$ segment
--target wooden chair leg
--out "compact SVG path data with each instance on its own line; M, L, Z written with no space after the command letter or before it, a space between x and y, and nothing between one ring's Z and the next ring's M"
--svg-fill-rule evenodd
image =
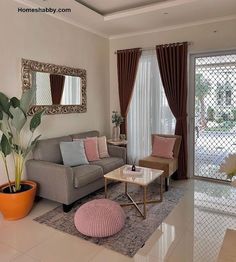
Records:
M169 178L165 178L165 191L168 191L169 185Z

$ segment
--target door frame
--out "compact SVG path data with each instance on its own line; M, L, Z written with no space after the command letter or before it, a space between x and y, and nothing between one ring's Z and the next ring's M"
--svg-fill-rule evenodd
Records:
M190 53L189 56L189 74L188 105L187 104L188 111L188 153L189 157L188 158L188 172L190 179L191 177L193 178L209 180L218 181L225 183L225 181L221 181L216 179L211 178L207 178L196 176L195 175L194 165L195 151L194 140L195 142L195 62L196 58L213 56L224 55L236 54L236 49L231 49L233 50L226 50L203 52Z

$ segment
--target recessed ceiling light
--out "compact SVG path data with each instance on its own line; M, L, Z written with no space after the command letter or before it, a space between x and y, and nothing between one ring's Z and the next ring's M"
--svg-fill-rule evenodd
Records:
M167 12L162 13L165 15L166 15L169 13Z
M214 30L213 33L217 33L218 31L219 30Z

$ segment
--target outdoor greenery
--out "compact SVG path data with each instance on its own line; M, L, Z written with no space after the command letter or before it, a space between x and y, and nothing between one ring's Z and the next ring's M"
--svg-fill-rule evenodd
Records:
M207 109L207 120L210 121L214 121L215 119L215 112L213 108L209 107Z
M26 158L36 144L40 136L40 135L34 138L34 134L36 129L41 123L41 118L44 112L44 110L35 113L29 122L27 120L27 113L35 96L36 91L33 87L23 93L20 99L15 97L9 98L4 94L0 92L0 130L1 134L0 147L0 152L4 164L5 170L9 185L10 192L16 192L20 191L21 187L21 178ZM15 181L11 184L10 178L7 157L12 154L12 157L15 169ZM27 126L29 130L23 130ZM28 134L28 140L26 138Z
M211 127L208 127L204 130L207 131L220 131L225 132L229 131L234 127L236 126L236 121L222 121L219 125Z
M124 120L122 116L116 111L112 111L112 123L116 124L114 125L116 126L120 126L120 125Z
M202 128L206 128L206 122L207 124L205 114L206 111L205 106L205 102L204 100L207 94L209 94L209 93L212 88L212 87L209 81L201 74L196 74L195 79L195 96L199 102L200 104L200 124Z
M236 109L232 109L233 120L236 121Z

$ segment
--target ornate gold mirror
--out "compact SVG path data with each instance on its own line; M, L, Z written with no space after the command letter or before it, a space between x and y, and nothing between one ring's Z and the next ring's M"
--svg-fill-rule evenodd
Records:
M22 87L24 91L35 86L36 90L36 96L33 105L27 114L31 115L35 112L44 109L46 114L54 114L77 113L82 113L87 111L86 86L86 70L82 69L78 69L69 67L39 62L31 60L22 59Z

